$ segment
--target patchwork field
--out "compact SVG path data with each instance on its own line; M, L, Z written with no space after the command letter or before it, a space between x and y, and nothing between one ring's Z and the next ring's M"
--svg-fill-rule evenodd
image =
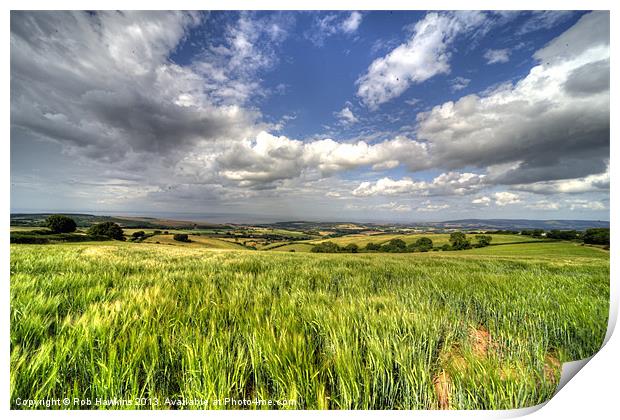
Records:
M16 398L142 398L140 407L106 406L102 408L174 408L165 399L253 399L278 401L277 407L252 406L247 408L493 409L531 406L549 399L556 388L561 362L592 356L600 347L607 327L609 296L609 252L568 242L538 242L503 245L464 251L396 254L332 254L284 253L286 247L259 252L233 248L229 241L191 236L195 243L169 246L160 234L142 243L101 242L42 245L11 245L11 404L14 409ZM181 407L186 408L241 408L225 404Z

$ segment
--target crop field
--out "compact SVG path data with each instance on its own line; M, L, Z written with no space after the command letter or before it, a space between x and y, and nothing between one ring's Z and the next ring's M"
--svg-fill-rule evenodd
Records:
M315 254L223 249L143 243L102 242L43 245L11 245L11 355L10 390L13 409L16 398L140 399L142 406L100 406L104 408L176 408L173 401L193 399L204 401L253 399L277 401L277 406L220 404L179 407L183 408L406 409L508 409L535 405L552 397L559 378L560 363L592 356L600 347L607 327L609 296L609 252L566 242L502 245L465 251L404 254Z
M428 237L432 239L435 246L440 246L449 243L450 234L391 234L365 235L358 234L354 235L348 235L336 238L332 238L324 240L313 240L308 242L315 243L326 241L330 241L342 246L352 243L356 244L360 247L364 247L370 242L378 244L383 244L388 242L393 239L401 239L408 244L413 243L421 237ZM492 235L492 244L503 243L521 242L528 241L538 241L538 239L520 235ZM466 237L475 243L475 234L468 234Z

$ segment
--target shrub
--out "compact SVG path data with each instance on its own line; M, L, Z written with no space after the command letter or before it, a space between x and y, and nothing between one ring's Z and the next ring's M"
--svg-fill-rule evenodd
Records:
M179 234L173 234L173 238L175 241L184 242L191 242L191 241L188 236L188 234L177 233Z
M67 233L74 232L77 228L75 221L71 218L64 215L52 215L46 218L45 225L55 233Z
M122 228L117 224L113 222L101 222L103 223L96 224L90 227L87 234L94 236L101 236L106 237L117 240L125 240Z
M145 237L146 235L144 231L137 231L133 233L132 236L135 239L137 239Z

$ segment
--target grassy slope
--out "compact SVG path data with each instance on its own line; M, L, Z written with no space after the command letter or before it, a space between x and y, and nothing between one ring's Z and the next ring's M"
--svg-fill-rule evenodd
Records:
M553 394L558 376L548 373L554 357L564 361L591 356L601 344L607 325L609 282L608 253L567 243L510 245L461 252L418 254L311 255L305 254L202 249L193 246L117 243L99 244L11 245L11 398L78 397L97 396L214 398L218 397L296 399L300 408L437 408L439 396L433 381L440 374L451 379L449 402L451 408L513 408L541 403ZM480 336L489 333L487 345L480 350Z
M321 242L330 241L342 246L353 243L362 248L366 246L369 242L380 244L388 243L391 239L401 239L408 244L416 241L423 236L432 239L434 247L449 243L449 234L431 234L389 234L369 235L355 234L334 238L317 240L303 241L287 246L279 247L272 249L275 251L289 251L293 249L296 251L309 252L313 245ZM541 241L527 236L515 235L492 235L492 244L498 244L524 242L539 242ZM477 242L474 235L466 235L473 243Z

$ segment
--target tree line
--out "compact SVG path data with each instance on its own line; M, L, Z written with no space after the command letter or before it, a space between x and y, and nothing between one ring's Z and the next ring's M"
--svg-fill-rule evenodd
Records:
M489 235L475 235L476 242L474 244L463 232L453 232L450 236L450 243L442 245L441 247L434 247L432 239L427 237L422 237L409 244L399 238L394 238L387 242L382 244L371 242L367 243L363 251L368 252L387 252L396 253L415 252L442 251L461 250L489 246L493 237ZM342 247L335 243L330 241L326 241L315 245L310 252L321 253L355 253L360 252L360 247L356 244L352 243Z

